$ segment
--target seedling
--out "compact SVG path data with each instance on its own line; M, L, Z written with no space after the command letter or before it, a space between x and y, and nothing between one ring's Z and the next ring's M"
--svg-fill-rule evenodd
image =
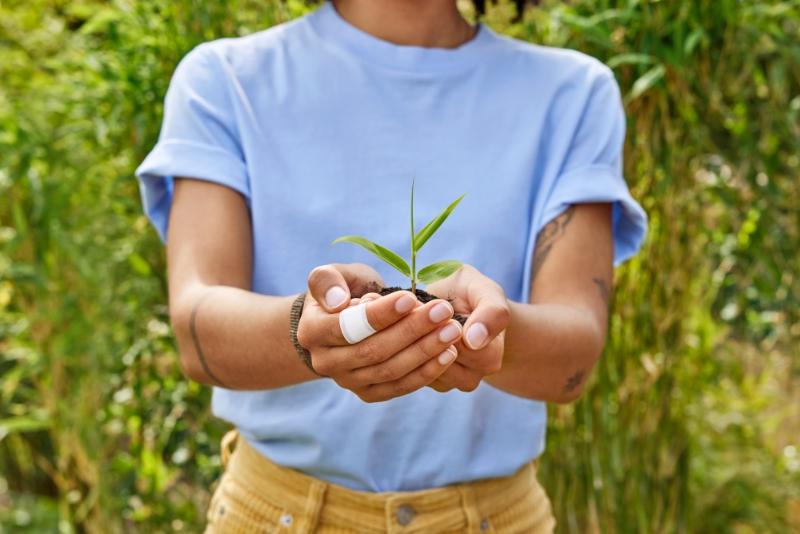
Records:
M417 294L416 288L418 283L430 284L438 280L445 278L453 273L461 267L462 263L456 260L443 260L424 267L417 271L416 266L416 255L449 216L465 195L461 195L420 230L415 233L414 214L414 183L412 180L410 210L411 250L411 266L400 255L386 248L363 237L350 235L340 237L332 242L334 244L344 242L356 244L364 248L411 280L411 294Z

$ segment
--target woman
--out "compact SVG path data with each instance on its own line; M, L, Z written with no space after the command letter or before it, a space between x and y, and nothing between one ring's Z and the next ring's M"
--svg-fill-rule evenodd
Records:
M296 532L550 532L555 525L549 501L536 480L536 460L544 450L545 402L570 402L578 396L604 344L613 265L636 253L645 231L645 214L630 196L620 171L625 125L618 87L609 68L583 53L522 43L463 20L453 0L334 0L302 18L248 36L207 42L192 50L178 65L165 100L164 122L158 143L138 169L146 211L167 245L171 318L187 377L213 386L213 413L236 426L223 443L224 474L208 508L209 532L257 532L280 528ZM368 258L358 247L329 244L343 234L362 234L394 250L409 250L408 201L412 176L416 178L416 215L421 225L462 192L467 197L420 254L425 263L453 257L469 265L426 289L441 298L422 304L406 290L380 296L372 288L401 283L386 265L356 263ZM364 305L370 336L354 339L343 336L340 311ZM469 316L463 327L453 317L454 312Z

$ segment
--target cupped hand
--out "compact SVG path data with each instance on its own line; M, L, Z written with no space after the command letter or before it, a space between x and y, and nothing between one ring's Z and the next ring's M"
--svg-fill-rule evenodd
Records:
M510 320L510 310L507 298L501 286L472 266L465 265L450 276L427 286L425 291L451 301L457 314L469 315L464 327L464 334L457 346L459 358L430 386L440 392L456 389L469 392L476 389L484 377L498 372L502 368L504 350L505 332Z
M457 355L455 344L461 337L461 325L452 318L454 311L452 305L441 299L422 304L408 291L399 291L383 296L373 292L365 294L368 290L376 290L384 284L377 272L363 264L333 264L314 268L308 278L308 291L297 331L298 342L309 351L313 368L318 374L332 378L338 385L352 391L366 402L379 402L410 393L431 383L447 370ZM348 306L366 303L367 320L377 333L355 344L349 344L342 334L339 322L339 313Z

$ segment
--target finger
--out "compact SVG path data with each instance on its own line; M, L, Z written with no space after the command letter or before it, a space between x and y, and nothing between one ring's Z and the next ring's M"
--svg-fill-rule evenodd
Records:
M330 264L316 267L309 274L307 282L309 292L326 312L335 313L346 307L351 296L358 296L383 285L382 279L376 271L367 265L357 264Z
M492 280L482 275L470 280L466 293L469 306L472 310L465 324L464 341L469 349L478 350L484 347L508 326L510 315L509 305L503 290L499 285Z
M380 331L392 325L404 317L420 303L409 291L398 291L365 303L362 298L360 304L366 305L366 314L368 323L373 329ZM309 310L309 319L306 334L314 340L314 344L318 346L335 347L347 347L350 352L353 350L348 347L354 347L345 338L342 332L339 319L339 314L331 314L322 310L317 313ZM319 305L314 303L309 309L313 309L315 304L317 309L321 309ZM352 366L346 368L352 369Z
M373 292L370 292L365 294L361 296L361 302L367 302L381 298L381 294Z
M389 382L400 379L429 360L436 359L441 366L445 367L449 365L457 355L457 350L453 345L461 336L461 326L456 320L451 320L443 326L425 336L417 342L409 346L381 363L358 368L353 371L350 378L354 384L373 384Z
M399 379L391 382L371 385L361 390L360 397L367 402L379 402L411 393L431 383L438 378L441 374L445 372L455 359L456 354L452 351L450 354L451 361L446 365L442 365L438 358L433 358Z
M446 371L445 373L427 386L438 392L443 393L453 390L453 386L448 385L442 380L442 376L446 375Z
M398 353L441 325L453 317L453 308L448 302L440 299L436 299L413 309L407 316L354 345L346 348L338 347L332 350L346 352L342 359L349 359L350 370L370 365L379 364ZM387 296L367 304L368 315L371 307L376 306L390 296Z
M436 391L445 392L454 389L466 392L474 391L480 384L482 378L481 374L461 364L459 356L459 361L454 362L436 381Z

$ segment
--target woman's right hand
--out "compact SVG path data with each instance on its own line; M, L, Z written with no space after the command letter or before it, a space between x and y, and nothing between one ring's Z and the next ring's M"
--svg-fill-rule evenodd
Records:
M458 354L454 345L461 338L461 325L453 319L453 308L446 300L438 299L422 304L409 291L398 291L385 296L364 292L383 282L377 272L363 264L332 264L315 268L308 276L308 292L297 332L298 342L310 352L312 365L318 374L332 378L341 387L351 390L365 402L379 402L410 393L435 381L453 362ZM365 300L367 318L376 333L355 344L349 344L342 334L339 322L339 311L358 303ZM362 297L352 298L351 294Z

